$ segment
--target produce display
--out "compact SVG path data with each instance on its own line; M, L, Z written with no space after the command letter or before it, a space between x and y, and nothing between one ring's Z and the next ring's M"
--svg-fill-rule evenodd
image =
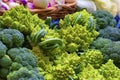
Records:
M91 12L86 9L81 10L76 12L72 14L67 14L64 19L56 20L52 20L52 18L48 17L44 20L39 18L37 14L32 14L29 9L22 5L20 5L6 11L1 17L0 15L0 80L120 80L120 32L119 27L117 27L119 18L115 17L114 15L109 12L105 10L95 10Z

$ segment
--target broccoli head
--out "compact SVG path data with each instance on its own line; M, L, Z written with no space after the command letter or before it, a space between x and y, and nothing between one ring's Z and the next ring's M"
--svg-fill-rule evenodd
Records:
M105 28L100 30L99 33L100 31L99 37L101 37L109 39L113 41L119 41L120 39L120 29L111 27L107 27Z
M7 53L14 63L15 62L22 64L21 65L28 68L29 69L31 69L37 66L37 58L31 53L29 49L25 48L13 48L7 51L9 52Z
M19 70L15 71L12 72L7 75L7 80L44 80L43 76L38 73L40 72L36 69L37 70L30 70L25 67L20 68Z
M99 37L95 40L94 40L90 47L90 48L95 49L101 50L105 45L112 43L113 42L109 39L107 39L100 37Z
M7 49L6 45L4 45L0 40L0 58L4 56L6 54L8 47Z
M8 48L18 47L21 47L24 41L24 35L22 33L15 29L2 29L4 30L0 31L0 36L1 34L0 39Z
M116 20L115 20L113 15L109 12L104 10L96 10L98 11L95 11L91 14L95 17L96 21L96 24L97 30L102 29L103 29L108 26L115 27L116 23Z

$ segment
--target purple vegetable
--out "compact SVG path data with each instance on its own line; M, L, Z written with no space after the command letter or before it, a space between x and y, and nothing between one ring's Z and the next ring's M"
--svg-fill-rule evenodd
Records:
M29 0L20 0L20 2L24 5L26 5L28 1Z
M34 9L35 7L33 3L29 2L27 2L26 7L30 9Z
M6 3L2 2L0 4L1 4L0 9L5 10L9 10L10 8Z

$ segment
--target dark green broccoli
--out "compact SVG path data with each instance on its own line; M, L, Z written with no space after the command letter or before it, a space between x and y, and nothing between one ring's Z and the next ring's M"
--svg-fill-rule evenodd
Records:
M6 53L7 49L6 45L4 45L0 40L0 58L4 56Z
M111 59L115 61L113 62L119 67L120 67L119 63L120 65L120 41L116 41L118 42L113 42L108 44L101 49L102 53L103 53L105 60Z
M113 41L119 41L120 39L120 29L111 27L107 27L104 29L102 29L98 32L100 32L99 36L104 38L111 39Z
M91 48L97 49L101 51L104 57L104 61L106 62L110 59L114 60L115 65L119 67L120 67L119 63L120 65L120 41L113 42L109 39L101 38L97 38L99 39L95 40L91 46Z
M4 68L0 68L0 78L4 78L9 74L9 69ZM0 80L1 80L2 79L0 79Z
M17 62L21 64L23 65L21 66L24 66L28 68L29 69L31 69L37 66L37 60L35 56L31 53L29 49L25 48L13 48L9 50L8 49L8 54L12 60L12 61Z
M7 55L4 55L0 60L0 66L5 68L9 68L12 63L12 62L11 58Z
M99 37L95 40L94 40L90 47L90 48L94 49L98 49L101 50L101 48L102 48L106 45L110 43L111 43L113 42L109 39L107 39L100 37Z
M15 29L3 29L0 33L0 40L5 44L7 44L5 45L9 48L16 47L21 47L24 41L24 35L22 33Z
M38 73L40 72L36 69L37 70L29 70L25 67L20 68L18 71L14 71L8 74L7 79L8 80L44 80L43 76Z
M104 10L96 10L98 11L94 11L92 14L96 19L96 24L97 30L102 29L108 26L114 27L116 24L116 22L113 15L109 12Z

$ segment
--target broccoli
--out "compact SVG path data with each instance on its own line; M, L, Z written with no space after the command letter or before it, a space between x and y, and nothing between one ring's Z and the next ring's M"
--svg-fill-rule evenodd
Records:
M120 65L120 41L116 41L118 42L113 42L103 47L101 50L104 56L105 60L109 60L110 59L114 60L115 66L116 64L119 68L120 67L119 63Z
M110 27L106 27L106 28L100 30L99 33L100 31L99 37L108 38L106 39L111 39L113 41L119 41L120 39L120 30L117 28Z
M0 36L1 34L0 39L8 48L18 47L21 47L24 42L24 35L22 33L15 29L2 29L4 30L0 31Z
M12 62L11 58L7 55L4 55L0 60L0 66L5 68L9 68L11 66Z
M115 27L116 25L116 20L115 20L113 15L109 12L104 10L99 10L95 11L91 14L95 17L96 21L96 29L98 30L103 29L108 26Z
M106 62L110 59L114 60L114 64L118 67L120 67L119 63L120 65L120 41L113 42L109 39L101 38L97 38L99 39L95 40L91 46L91 48L97 49L101 51L104 57L104 62Z
M2 78L5 79L7 75L9 74L10 71L9 71L9 69L6 68L0 68L0 78ZM1 80L1 79L0 80Z
M6 46L7 45L4 45L0 40L0 58L4 56L6 53L8 49Z
M113 42L109 39L107 39L100 37L97 38L97 39L93 41L93 42L90 46L91 49L96 49L100 50L106 45L111 43Z
M29 49L25 48L13 48L7 51L9 52L7 53L10 57L12 60L12 61L20 63L21 65L27 67L29 69L31 69L37 66L37 60L35 56L31 53Z
M38 73L40 72L36 69L37 70L30 70L25 67L20 68L19 70L15 71L12 72L7 75L7 80L44 80L43 76Z

